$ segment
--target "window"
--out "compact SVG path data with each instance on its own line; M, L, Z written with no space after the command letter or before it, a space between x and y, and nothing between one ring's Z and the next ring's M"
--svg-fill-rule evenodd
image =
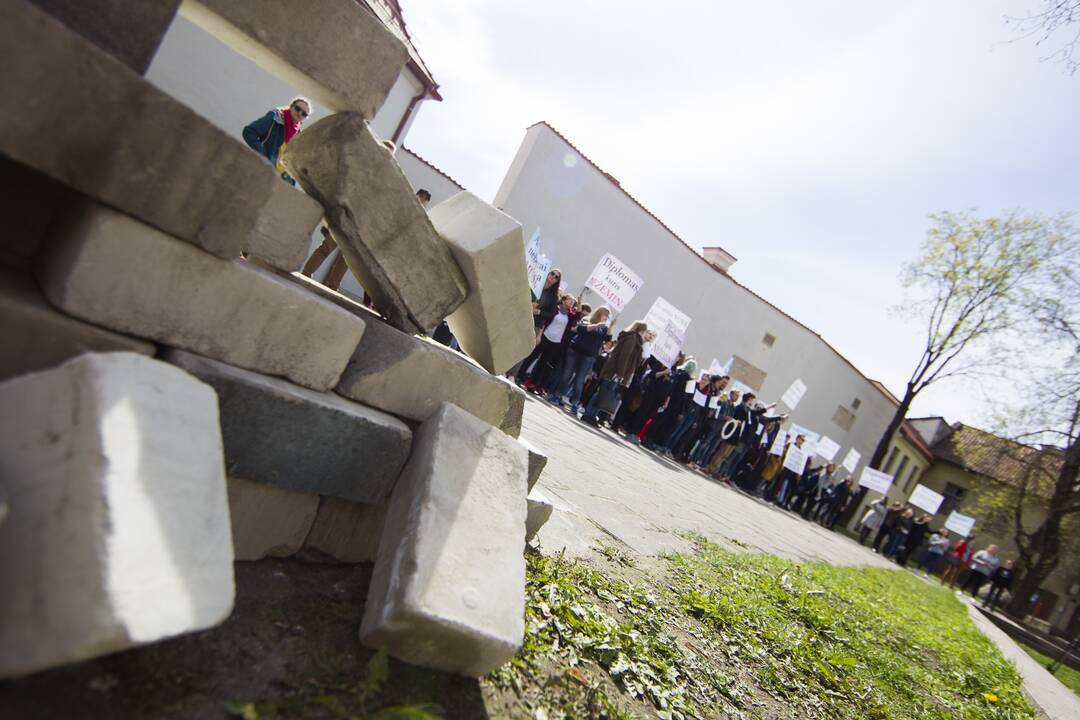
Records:
M771 347L774 345L776 339L775 336L769 333L765 333L762 341L766 346Z
M914 486L915 482L921 471L917 466L913 465L904 483L903 490L904 494L910 493Z
M845 431L850 431L856 418L855 414L846 408L839 405L832 418L832 422Z
M851 404L852 409L857 410L860 408L861 404L861 399L857 398L854 398Z
M941 507L939 509L939 513L947 516L951 511L959 509L965 496L966 489L949 481L941 492L944 497Z
M895 473L892 473L897 480L901 477L909 462L910 458L906 455L901 455L899 464L896 469Z
M890 469L894 464L898 454L900 450L895 446L893 446L887 458L887 460L883 467L884 467L884 472L891 474Z
M738 380L754 390L755 392L759 391L767 375L765 371L758 368L739 356L733 356L732 365L730 372L732 379Z

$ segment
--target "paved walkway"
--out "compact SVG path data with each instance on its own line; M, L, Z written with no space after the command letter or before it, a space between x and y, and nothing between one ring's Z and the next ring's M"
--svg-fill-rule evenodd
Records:
M765 552L800 561L824 561L840 565L871 565L896 569L895 565L848 538L741 493L629 443L609 431L594 429L530 395L525 410L522 436L550 456L537 487L556 505L552 518L539 532L540 545L547 553L565 549L568 555L589 556L597 545L617 539L637 553L648 556L689 549L689 544L677 534L691 530L733 550ZM1050 719L1080 720L1080 699L972 607L972 620L1001 648L1004 655L1016 664L1028 693Z
M608 535L618 539L640 554L651 556L664 552L687 550L691 545L676 533L693 531L733 550L761 551L796 560L820 560L842 565L872 565L896 567L850 539L748 496L629 443L608 430L596 430L530 395L525 410L522 436L550 456L538 486L557 507L551 521L539 532L540 543L548 552L566 548L568 555L585 555Z

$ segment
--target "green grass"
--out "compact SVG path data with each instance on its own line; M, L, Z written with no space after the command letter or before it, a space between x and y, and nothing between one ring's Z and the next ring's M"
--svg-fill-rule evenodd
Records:
M935 718L1032 720L1037 716L1022 693L1020 677L995 647L969 620L965 608L948 591L930 587L908 573L879 569L840 568L824 564L799 564L764 555L735 554L695 537L700 551L667 557L668 577L659 585L605 553L611 564L602 571L585 562L529 555L525 644L516 658L484 681L526 708L544 708L547 717L659 718ZM637 575L635 583L618 577Z
M1059 666L1053 674L1065 685L1069 688L1080 697L1080 672L1064 664ZM1052 659L1036 650L1030 646L1020 642L1016 642L1024 651L1038 662L1041 666L1046 667L1051 664Z

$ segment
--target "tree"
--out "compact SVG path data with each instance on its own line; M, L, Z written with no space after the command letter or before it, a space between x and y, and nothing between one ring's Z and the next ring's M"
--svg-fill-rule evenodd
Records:
M1080 68L1080 58L1076 55L1080 46L1080 0L1043 0L1042 9L1019 17L1006 16L1006 22L1015 26L1021 34L1021 39L1034 38L1037 46L1042 46L1053 38L1063 38L1062 43L1045 58L1063 63L1070 74Z
M981 218L968 213L943 212L931 216L931 223L918 258L904 268L903 285L916 293L916 298L901 309L902 314L922 319L925 324L925 342L899 404L868 463L879 470L893 438L918 394L933 384L952 377L976 374L994 360L988 351L995 341L1017 325L1047 259L1052 258L1062 234L1062 218L1047 219L1015 213L1006 216Z

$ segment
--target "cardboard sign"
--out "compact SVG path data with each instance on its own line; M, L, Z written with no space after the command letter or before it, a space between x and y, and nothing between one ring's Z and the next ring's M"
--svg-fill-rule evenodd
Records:
M552 264L551 259L542 254L540 247L540 230L538 226L525 246L526 261L528 278L531 290L536 297L540 297Z
M861 458L861 454L855 449L851 448L846 455L842 463L842 467L850 473L854 474L856 468Z
M779 456L783 455L784 447L787 437L787 431L783 430L779 430L769 450L770 454Z
M967 516L957 513L954 509L949 515L945 522L944 527L964 537L970 537L976 523L976 518Z
M586 287L601 296L605 302L609 304L615 313L621 313L629 302L641 288L643 284L642 279L614 256L609 253L603 256L587 280Z
M708 397L697 389L695 389L693 395L693 402L701 407L705 407L708 401Z
M840 448L838 444L827 436L823 436L818 440L815 453L831 464Z
M787 452L784 459L783 467L792 471L797 475L801 475L805 467L809 457L808 453L804 449L793 444L787 447Z
M719 409L720 404L722 399L722 395L717 395L710 398L709 403L709 409Z
M689 317L662 298L658 297L644 318L649 330L654 331L657 335L652 347L652 355L667 367L672 368L685 341L688 327L691 321Z
M790 409L794 410L801 399L805 394L807 387L802 380L797 378L792 383L781 397L781 402Z
M932 515L936 513L944 500L944 496L926 487L918 483L908 499L909 503L923 510Z
M893 476L866 466L863 470L858 485L882 494L886 494L893 481Z
M811 455L815 453L820 435L809 429L793 423L788 431L793 440L799 435L803 435L805 439L802 449L806 452Z

